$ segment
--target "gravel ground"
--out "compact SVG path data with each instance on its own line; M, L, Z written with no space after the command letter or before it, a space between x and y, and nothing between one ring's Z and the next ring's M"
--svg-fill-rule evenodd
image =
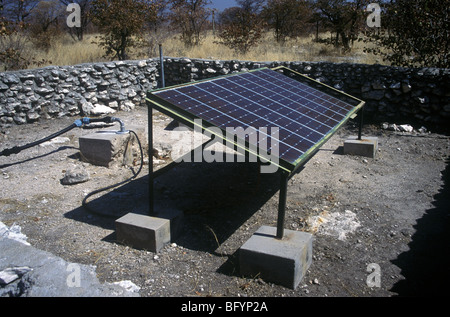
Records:
M117 166L109 168L95 166L81 162L78 147L78 137L93 131L80 129L70 131L61 142L36 147L8 157L0 157L0 221L9 226L18 225L32 246L60 257L69 263L95 265L98 280L105 283L128 280L139 286L141 297L198 296L255 297L320 297L324 296L365 297L416 296L448 294L449 268L449 170L448 166L450 139L445 134L388 131L372 125L365 126L364 135L378 137L380 149L375 159L342 155L343 141L357 132L352 122L343 127L289 182L286 221L285 228L314 233L313 262L304 279L295 291L255 278L241 277L238 268L238 250L261 225L276 226L279 183L277 174L259 175L257 165L242 163L184 163L158 177L155 183L155 203L158 208L183 210L184 216L178 237L157 254L144 250L137 250L116 242L114 220L129 212L142 212L148 207L148 164L136 179L109 192L104 192L92 198L89 203L90 209L109 215L105 218L82 207L81 201L90 192L128 179L132 174L129 168ZM13 126L0 132L0 150L43 138L71 124L73 119L61 118L23 126ZM155 140L175 145L177 138L168 127L172 120L155 112ZM81 166L90 173L90 181L75 185L61 185L65 172L74 165ZM147 126L146 108L138 108L131 112L116 114L127 124ZM155 168L163 168L165 161L157 161Z

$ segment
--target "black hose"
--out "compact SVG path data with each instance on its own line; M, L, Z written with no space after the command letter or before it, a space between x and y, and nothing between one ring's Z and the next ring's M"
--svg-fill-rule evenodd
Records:
M97 123L99 122L110 123L119 122L121 125L121 133L124 130L123 123L120 119L112 117L106 117L102 118L94 119L89 118L85 118L78 120L76 120L73 124L62 130L43 139L21 146L16 146L12 148L3 150L0 154L0 156L9 156L13 154L17 154L24 150L38 145L51 140L61 135L66 133L75 128L83 126L83 124Z
M13 154L17 154L26 149L37 146L38 145L51 140L61 135L66 133L75 128L79 126L75 123L73 123L73 124L58 132L40 140L21 146L16 146L12 148L3 150L4 151L0 152L0 156L9 156Z
M138 177L138 176L141 172L144 165L144 156L142 146L140 141L137 135L134 131L130 130L129 132L133 134L136 138L139 146L141 159L141 164L139 169L137 173L133 173L135 174L130 178L126 180L119 183L108 186L94 191L85 196L85 197L82 202L82 206L89 212L96 215L101 217L112 218L116 219L118 217L117 216L105 214L97 211L93 209L88 207L87 200L92 196L107 190L112 189L125 184L133 180Z
M113 117L104 117L106 118L96 119L84 118L80 120L76 120L73 124L67 127L60 131L40 140L21 146L16 146L12 148L3 150L0 154L0 156L9 156L13 154L17 154L24 150L38 145L53 139L77 127L81 127L83 124L87 124L99 122L110 123L119 122L121 126L121 132L124 132L124 127L123 123L120 119ZM107 187L96 190L88 194L83 200L82 204L84 208L90 212L98 215L104 217L113 217L113 216L100 213L88 207L87 203L87 199L94 195L99 193L119 186L129 182L134 179L138 177L144 165L144 156L142 146L137 134L133 131L128 131L133 134L136 138L139 145L141 160L141 164L139 170L130 178L117 184L112 185Z

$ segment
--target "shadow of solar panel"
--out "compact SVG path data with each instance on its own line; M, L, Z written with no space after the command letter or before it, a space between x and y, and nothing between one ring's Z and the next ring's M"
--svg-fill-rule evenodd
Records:
M245 149L257 148L260 158L269 158L260 153L265 153L272 157L276 157L280 167L290 172L303 163L346 122L356 112L364 105L363 101L320 83L284 67L273 69L266 68L168 88L149 92L147 100L158 110L186 124L194 125L195 119L202 119L202 129L213 127L220 128L223 133L220 137L232 144L243 142ZM235 131L239 128L249 133L231 139L231 133L227 137L226 131Z

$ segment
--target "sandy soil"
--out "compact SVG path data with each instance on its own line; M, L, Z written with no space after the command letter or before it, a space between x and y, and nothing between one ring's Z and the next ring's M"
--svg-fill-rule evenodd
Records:
M238 250L261 225L276 226L279 184L278 174L258 174L258 165L242 163L183 163L161 175L155 180L155 206L183 210L184 216L179 236L158 254L125 246L116 242L114 220L129 212L144 212L148 206L148 164L144 168L138 178L109 192L104 192L92 198L89 203L91 209L109 217L102 217L83 208L81 202L88 193L132 177L132 171L126 167L100 167L81 162L78 147L78 137L94 131L81 129L72 130L58 143L52 143L27 150L19 154L0 158L0 221L9 226L17 223L33 246L50 252L70 262L95 265L98 279L108 282L130 280L141 288L140 295L145 297L168 296L250 296L254 297L353 296L441 295L448 291L449 271L449 169L448 164L450 141L448 136L435 133L407 133L387 131L373 125L366 125L364 135L378 137L380 148L375 159L342 155L343 141L357 132L353 122L341 129L289 182L285 229L307 231L314 234L313 262L300 286L292 290L255 278L244 278L239 274ZM23 126L13 126L0 132L0 150L43 138L71 124L73 119L62 118ZM155 112L155 140L175 145L180 138L169 128L172 120ZM90 174L90 181L70 186L61 184L65 171L74 165L82 165ZM115 114L127 124L147 126L146 108L138 108L132 112ZM157 161L156 169L163 167L165 161ZM136 160L135 171L140 163Z

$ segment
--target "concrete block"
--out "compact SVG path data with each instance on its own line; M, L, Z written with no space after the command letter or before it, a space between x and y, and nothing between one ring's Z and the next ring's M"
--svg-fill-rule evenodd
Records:
M157 253L167 244L171 242L170 225L170 220L130 213L115 221L116 229L116 235L119 242L137 249L142 249Z
M79 142L80 151L83 159L92 164L100 166L110 167L115 159L117 160L119 155L125 152L126 145L129 139L129 134L117 134L111 131L99 132L80 137Z
M79 146L81 155L84 160L94 165L110 167L115 163L122 165L128 165L132 164L134 156L139 155L139 151L137 142L132 134L117 134L117 130L106 130L79 137ZM145 134L145 128L130 126L125 128L135 131L137 133L142 145L144 153L146 153L148 143Z
M170 227L171 241L172 241L177 238L182 227L182 225L184 214L183 212L177 209L166 208L161 210L156 210L156 217L163 219L166 219L170 221Z
M367 157L371 158L375 158L376 154L378 150L378 138L374 137L364 137L360 140L356 137L352 137L344 142L344 155L354 155Z
M276 238L276 228L266 226L262 226L240 249L239 253L240 263L240 273L245 276L254 277L258 276L267 281L293 289L296 289L308 270L312 262L312 246L313 236L308 233L297 231L285 230L285 237L281 240Z

